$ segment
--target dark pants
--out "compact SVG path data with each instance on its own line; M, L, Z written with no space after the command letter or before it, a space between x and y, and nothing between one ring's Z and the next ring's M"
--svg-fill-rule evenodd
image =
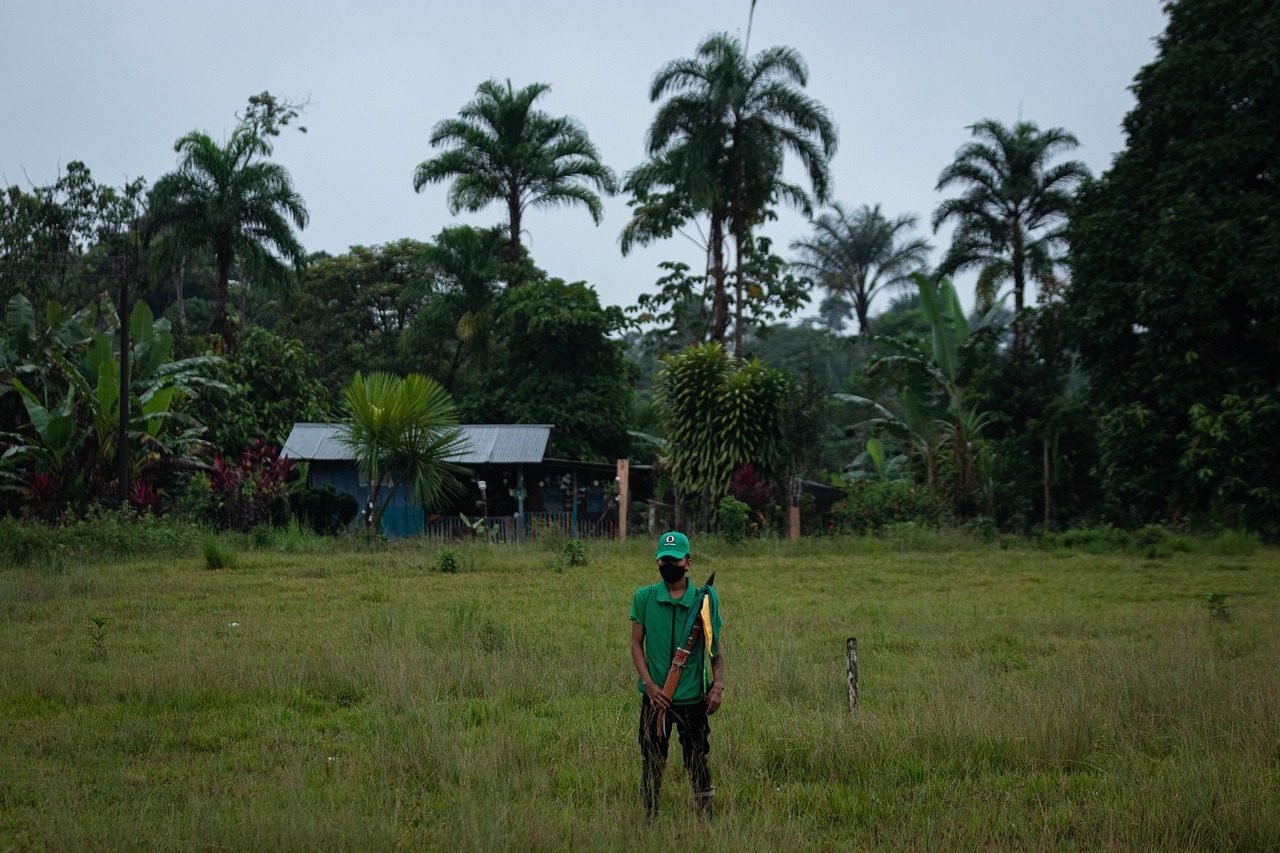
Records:
M700 813L705 817L710 817L714 788L710 781L708 763L710 729L708 722L705 702L668 707L663 732L656 731L657 708L652 705L647 696L642 699L639 728L639 742L643 759L642 798L648 818L655 817L672 729L678 727L684 762L689 774L693 794Z

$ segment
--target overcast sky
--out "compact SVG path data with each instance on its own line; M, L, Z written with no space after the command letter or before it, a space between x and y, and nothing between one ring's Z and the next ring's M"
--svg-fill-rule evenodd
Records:
M218 4L158 0L0 0L0 185L49 184L68 161L84 160L98 181L117 184L140 175L153 182L177 164L173 141L195 128L225 138L249 95L262 91L312 102L304 117L309 133L287 132L276 141L275 159L288 168L312 215L300 237L307 249L341 253L354 244L372 245L409 237L426 240L456 221L487 225L505 220L505 208L495 204L478 214L449 215L444 184L413 192L413 168L434 153L427 140L436 121L454 115L486 78L552 85L538 105L554 115L576 115L619 176L643 160L644 135L656 109L647 99L649 80L664 62L693 54L702 37L714 31L745 32L751 0L650 0L646 2L473 0L469 2L228 0ZM1122 119L1134 103L1129 87L1136 72L1155 57L1153 40L1166 24L1160 2L1152 0L758 0L750 49L786 44L799 50L810 66L809 94L824 103L839 126L839 149L833 161L834 198L848 206L881 203L886 214L919 213L922 234L942 196L933 190L939 172L968 138L967 126L985 117L1067 128L1083 143L1075 155L1099 174L1123 146ZM603 225L594 227L584 207L532 212L525 217L526 240L536 262L554 276L593 283L605 304L630 305L657 280L660 260L681 259L701 270L698 250L680 238L621 257L616 239L629 214L623 197L608 198ZM764 230L780 250L808 230L799 214L787 214ZM790 163L789 177L801 181L798 164ZM948 235L932 237L940 252Z

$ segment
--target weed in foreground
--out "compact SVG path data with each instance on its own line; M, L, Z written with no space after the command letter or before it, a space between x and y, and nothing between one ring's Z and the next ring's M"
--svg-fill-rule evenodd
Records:
M202 553L206 568L212 570L234 568L237 562L236 554L230 546L221 542L217 535L210 533L203 540Z

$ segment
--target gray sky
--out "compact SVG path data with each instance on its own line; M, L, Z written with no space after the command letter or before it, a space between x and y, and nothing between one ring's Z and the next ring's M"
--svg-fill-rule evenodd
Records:
M265 90L294 99L311 98L306 135L288 132L277 140L274 158L289 169L312 214L301 238L307 249L341 253L351 245L428 238L455 221L486 225L505 219L502 206L451 218L442 184L413 193L413 167L434 153L427 140L435 121L454 115L486 78L550 83L540 108L579 118L619 176L642 161L645 132L656 110L646 96L651 75L668 60L691 55L710 31L745 32L750 0L649 0L643 3L489 0L455 3L367 0L358 4L313 0L231 0L215 5L169 0L0 0L0 184L47 184L69 160L84 160L98 181L118 184L138 175L153 181L177 166L173 141L194 128L224 138L249 95ZM799 49L811 68L808 92L828 107L840 130L840 148L833 162L834 198L849 206L880 202L886 214L919 213L923 234L941 196L933 190L938 174L969 136L965 126L985 117L1065 127L1083 142L1076 155L1099 174L1124 144L1119 124L1134 102L1128 88L1140 67L1151 61L1165 18L1158 0L758 0L750 50L781 44ZM682 237L621 257L616 240L629 211L622 196L606 200L605 222L595 228L584 208L529 212L524 223L534 260L552 275L594 284L606 304L630 305L657 280L660 260L683 260L700 271L703 256ZM787 213L764 230L782 252L808 225L799 214ZM790 163L787 174L799 182L798 163ZM946 232L931 237L941 251Z

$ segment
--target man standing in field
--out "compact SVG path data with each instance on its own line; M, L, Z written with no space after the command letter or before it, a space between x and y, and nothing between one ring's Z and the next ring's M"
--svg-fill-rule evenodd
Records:
M696 805L703 820L711 817L714 788L710 780L708 761L710 728L707 718L721 706L724 680L724 654L718 598L712 587L695 588L687 578L693 562L687 536L676 531L661 535L655 555L662 581L636 590L629 615L632 623L631 655L639 676L638 687L642 697L638 737L643 761L642 798L648 819L655 819L672 726L678 727L685 766L688 770ZM688 638L686 626L697 621L700 635L682 668L672 669L673 660ZM663 687L672 671L679 672L678 682L670 692Z

